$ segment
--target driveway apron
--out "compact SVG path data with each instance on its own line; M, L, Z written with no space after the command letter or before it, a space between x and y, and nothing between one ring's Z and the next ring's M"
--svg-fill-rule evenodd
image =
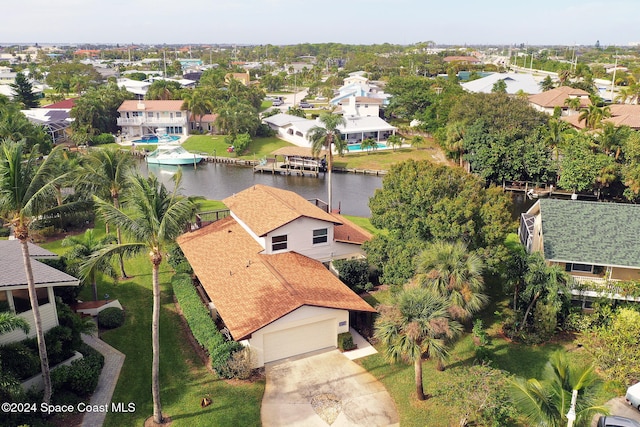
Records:
M337 350L330 350L270 363L265 366L266 376L266 384L261 411L262 424L264 427L299 426L311 427L332 425L333 427L350 426L399 426L399 419L395 404L382 384L360 366L345 357Z

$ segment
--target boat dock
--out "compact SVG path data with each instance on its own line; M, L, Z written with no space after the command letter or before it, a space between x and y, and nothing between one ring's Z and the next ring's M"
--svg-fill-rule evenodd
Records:
M318 177L321 170L317 165L293 165L287 162L271 161L266 162L261 162L253 166L254 172L278 174L306 176Z

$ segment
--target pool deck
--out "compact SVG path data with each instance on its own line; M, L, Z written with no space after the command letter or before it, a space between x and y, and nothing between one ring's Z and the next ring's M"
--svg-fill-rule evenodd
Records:
M134 144L137 146L153 145L157 145L157 142L148 142L150 143L144 142L140 142L134 139L126 140L120 140L116 139L116 143L119 145L124 146L133 146ZM187 140L189 136L186 136L182 135L178 140L172 141L170 142L173 143L181 144L183 143Z

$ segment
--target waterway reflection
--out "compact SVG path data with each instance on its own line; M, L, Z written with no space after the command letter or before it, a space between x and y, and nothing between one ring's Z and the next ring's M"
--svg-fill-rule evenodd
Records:
M255 184L263 184L292 191L307 199L316 198L327 201L326 177L322 173L319 178L297 176L293 175L289 176L267 173L254 173L251 167L243 167L226 164L202 163L195 170L192 166L183 168L183 181L182 185L184 195L200 195L209 199L220 200L239 192ZM373 196L376 189L382 187L382 177L345 173L333 173L333 200L334 208L340 207L342 213L350 215L370 217L370 212L368 205L369 198ZM142 173L152 172L169 188L173 188L171 177L178 168L174 166L156 165L147 165L144 160L139 163Z

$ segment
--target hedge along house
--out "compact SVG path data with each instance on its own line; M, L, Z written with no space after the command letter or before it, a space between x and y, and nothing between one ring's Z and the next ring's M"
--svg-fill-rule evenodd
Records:
M337 348L337 334L349 331L352 315L359 312L374 313L374 309L333 275L324 264L333 259L362 256L360 244L369 237L367 233L338 215L332 215L294 193L261 185L257 185L224 200L230 211L230 215L207 226L178 237L178 243L192 267L213 312L220 316L231 337L254 350L254 367L261 367L266 363L326 348Z
M29 297L27 281L22 255L22 249L18 240L0 240L0 288L0 311L10 310L26 320L31 326L29 336L20 330L15 330L9 333L0 335L0 344L5 344L20 341L28 337L35 337L35 323ZM29 242L31 261L43 331L46 332L52 328L59 325L53 287L62 286L79 286L78 279L41 262L37 259L56 259L57 255Z
M522 214L519 229L519 237L528 252L541 252L547 262L563 266L573 279L572 290L575 299L581 299L587 306L593 298L604 297L617 300L640 301L640 241L636 232L640 229L640 206L632 204L624 204L552 199L540 199L527 212Z

